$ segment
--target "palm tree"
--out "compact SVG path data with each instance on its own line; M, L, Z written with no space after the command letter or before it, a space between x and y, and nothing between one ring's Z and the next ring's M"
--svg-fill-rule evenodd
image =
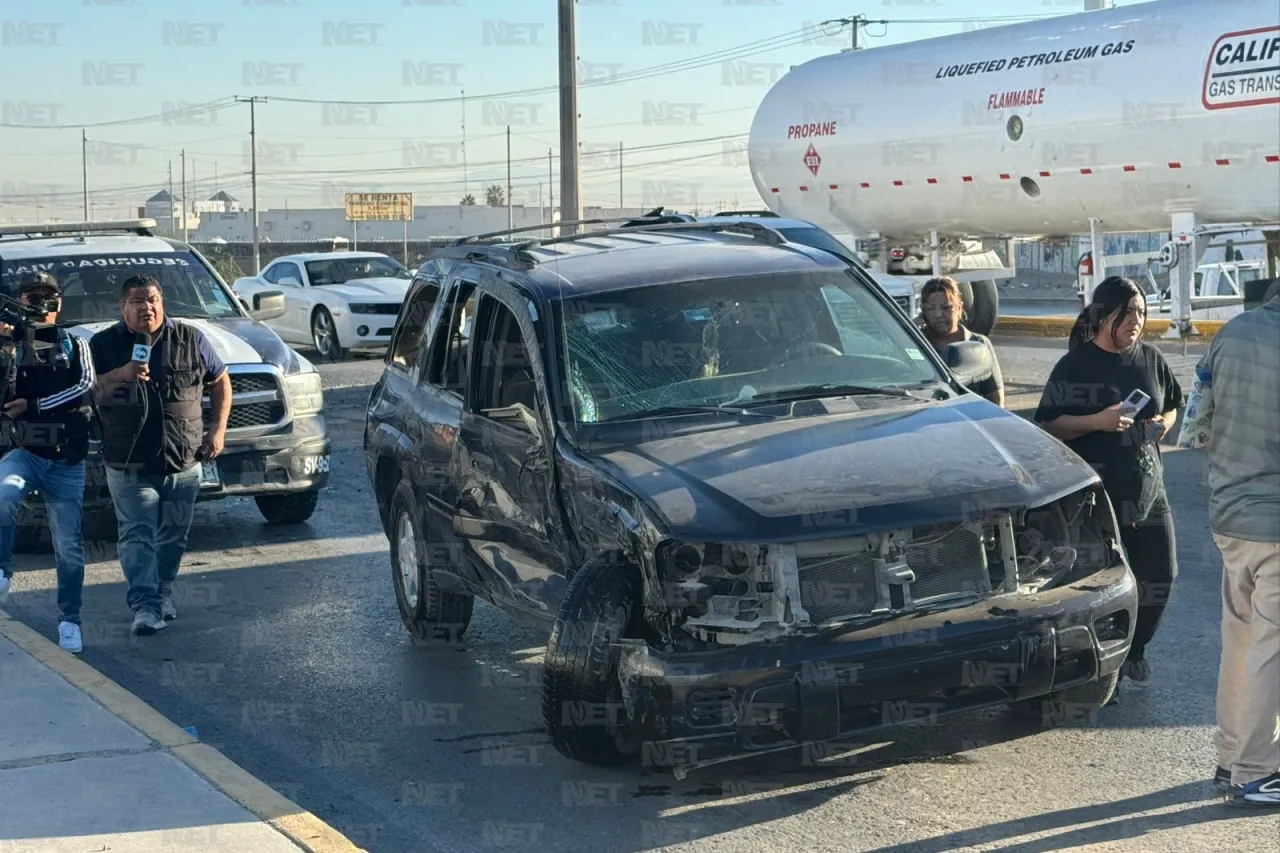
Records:
M492 184L486 190L486 201L489 206L503 206L505 203L505 195L503 187L499 184Z
M468 205L476 205L476 200L473 194L468 193L461 199L460 204L465 206Z

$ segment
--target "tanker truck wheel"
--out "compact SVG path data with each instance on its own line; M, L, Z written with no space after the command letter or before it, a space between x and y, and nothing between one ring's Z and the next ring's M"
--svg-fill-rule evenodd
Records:
M997 323L999 302L996 280L979 280L971 282L960 282L959 287L964 305L965 313L968 319L966 325L973 332L986 336L992 333Z

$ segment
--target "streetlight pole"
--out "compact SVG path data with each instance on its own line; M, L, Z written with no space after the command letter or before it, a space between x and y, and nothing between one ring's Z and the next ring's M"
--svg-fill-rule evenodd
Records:
M83 193L84 221L89 221L88 196L87 193L87 138L86 131L82 128L82 169Z

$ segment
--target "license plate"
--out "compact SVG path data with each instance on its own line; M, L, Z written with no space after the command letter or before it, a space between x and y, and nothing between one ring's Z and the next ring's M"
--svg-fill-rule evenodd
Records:
M327 454L320 456L312 456L304 457L303 462L303 472L304 476L310 476L321 473L327 473L330 469L330 458Z
M211 485L215 486L220 484L220 480L218 468L216 461L203 461L202 466L201 485Z

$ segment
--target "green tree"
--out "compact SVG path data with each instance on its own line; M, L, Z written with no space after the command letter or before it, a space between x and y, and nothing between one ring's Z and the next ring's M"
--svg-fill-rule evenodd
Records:
M476 205L476 200L473 194L468 193L461 199L460 204L464 206L472 205Z
M503 187L499 184L492 184L486 190L486 201L489 206L501 206L505 205L505 195Z
M212 259L213 266L220 276L229 286L233 284L236 279L245 276L243 271L236 260L228 254L220 254Z

